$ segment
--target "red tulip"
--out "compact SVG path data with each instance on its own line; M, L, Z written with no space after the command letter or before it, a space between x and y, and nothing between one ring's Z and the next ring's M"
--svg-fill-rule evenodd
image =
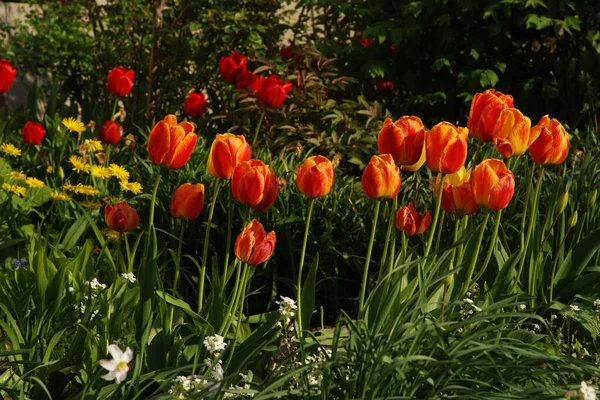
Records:
M120 97L127 96L130 92L133 86L133 82L135 74L133 70L129 70L123 67L115 67L108 75L108 91L112 94Z
M470 136L478 139L484 142L492 142L494 137L494 131L497 119L504 108L514 108L513 96L506 95L491 88L484 92L475 94L472 100L467 126Z
M400 166L406 166L418 163L424 151L425 141L425 129L423 123L418 117L410 116L404 116L394 122L388 117L384 122L383 126L378 135L378 149L381 154L391 154L396 164Z
M174 170L176 170L184 166L190 158L198 139L196 134L194 134L194 125L188 122L177 123L176 115L167 115L163 120L158 122L151 131L148 141L148 149L149 157L154 164Z
M261 223L254 219L246 226L236 239L234 247L234 252L236 256L240 261L256 266L267 261L272 254L276 243L276 236L274 232L266 233Z
M191 92L186 99L184 103L184 113L188 116L195 118L202 116L206 111L208 107L208 103L203 93L195 92Z
M25 144L38 145L41 143L46 133L46 131L40 123L30 121L26 123L22 130L22 139Z
M371 159L369 163L364 169L361 181L363 189L368 197L376 199L381 198L394 199L397 195L400 189L401 181L399 169L395 164L394 160L390 154L384 154L380 156L375 155Z
M290 46L282 47L279 51L279 55L283 58L281 59L288 60L294 58L297 64L301 62L301 58L300 54L297 50L296 46L292 44L288 45Z
M358 32L356 35L359 44L364 48L366 48L370 46L375 40L375 38L370 36L365 38L362 37L362 32Z
M252 94L256 93L260 88L262 84L264 78L252 72L248 71L241 76L237 81L236 86L239 89L246 89Z
M17 73L17 70L13 68L9 61L4 59L0 59L0 93L7 93Z
M468 134L468 129L457 127L448 122L441 122L426 133L426 162L429 169L433 172L440 172L444 174L450 174L458 171L465 164L467 153L467 145L466 141Z
M474 168L470 180L471 186L476 203L480 206L495 211L503 209L508 205L514 194L514 175L506 166L503 161L495 159L486 159Z
M209 155L207 165L208 171L212 176L224 179L231 179L234 169L242 162L250 160L251 156L251 147L246 141L245 137L241 135L236 136L230 133L224 134L217 134L215 139L212 144Z
M531 129L531 137L532 143L529 149L531 157L535 163L539 165L550 164L558 165L564 161L568 153L570 142L568 134L560 122L555 119L551 119L546 115L540 119L537 125Z
M377 91L381 92L384 91L393 91L395 87L393 83L390 81L383 81L378 79L376 82Z
M529 118L525 117L519 110L512 108L506 108L500 113L495 126L493 136L493 142L496 148L504 159L506 159L514 155L518 156L524 154L531 144L530 135L531 122Z
M106 205L105 210L105 221L108 227L113 230L121 233L135 230L139 223L138 215L135 209L130 206L126 201L118 202L114 206Z
M219 65L220 75L222 80L229 83L235 84L240 77L246 72L247 62L247 57L241 55L236 52L232 52L229 56L225 57L226 56L221 57Z
M301 193L311 198L315 198L327 195L330 191L334 180L334 175L333 166L330 160L322 156L312 156L305 160L299 169L296 178L296 185Z
M111 144L117 144L121 137L123 129L116 121L108 120L101 127L98 132L98 139L104 143Z
M273 206L276 200L278 192L278 185L277 178L269 166L266 165L260 160L251 159L251 160L243 162L237 166L234 170L231 183L232 193L235 199L241 203L249 205L253 209L257 211L263 211Z
M425 232L431 223L431 214L428 210L424 215L417 212L412 202L397 211L396 218L396 228L401 231L405 232L406 236L412 236L416 234L421 234Z
M173 218L179 218L187 220L192 220L197 218L201 213L204 206L204 195L205 189L203 184L197 184L185 183L178 187L173 195L170 210Z
M289 82L283 82L278 76L272 75L263 80L257 95L257 101L260 103L273 108L279 107L284 101L286 96L293 85Z
M477 211L478 206L475 200L469 179L470 177L470 170L468 171L463 167L455 173L447 175L444 181L444 186L442 192L441 206L446 212L457 215L469 215L473 214ZM439 175L436 184L436 192L439 187Z

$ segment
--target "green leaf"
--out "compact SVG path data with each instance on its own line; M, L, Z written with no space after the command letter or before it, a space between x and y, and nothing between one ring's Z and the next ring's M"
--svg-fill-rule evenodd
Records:
M68 230L64 237L59 249L69 250L75 246L80 237L84 234L88 224L87 216L84 214L78 218Z
M508 335L509 338L516 339L529 344L533 344L539 341L548 335L538 334L528 330L522 329L517 329L517 330L510 332Z
M302 304L302 315L300 316L303 329L309 329L311 317L314 310L315 302L316 277L319 261L319 254L317 253L314 258L308 273L307 277L302 286L302 296L301 300Z
M574 278L578 277L589 263L597 251L600 247L600 228L591 233L573 247L568 253L563 263L559 266L556 274L555 281L557 283L564 279L569 277Z

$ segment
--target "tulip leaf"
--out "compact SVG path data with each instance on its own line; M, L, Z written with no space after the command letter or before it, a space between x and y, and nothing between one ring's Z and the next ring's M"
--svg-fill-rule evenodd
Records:
M600 247L600 228L591 233L573 247L568 253L564 261L557 270L555 281L556 283L568 277L578 277L583 271Z
M302 295L301 299L302 305L302 315L300 316L303 329L309 329L311 317L314 310L315 302L316 277L319 261L319 254L317 253L314 258L308 273L307 277L302 286Z

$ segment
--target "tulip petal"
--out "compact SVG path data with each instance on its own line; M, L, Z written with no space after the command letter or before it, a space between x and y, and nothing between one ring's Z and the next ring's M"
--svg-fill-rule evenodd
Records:
M512 174L507 174L498 181L492 188L490 192L488 208L493 211L497 211L505 208L510 202L514 194L514 178Z
M260 241L257 241L255 248L248 262L251 265L255 266L264 262L272 255L275 246L276 240L275 232L271 231L266 238Z
M148 151L149 157L154 164L158 165L162 165L165 159L168 156L171 143L170 126L164 121L160 121L155 126L150 133L148 141Z
M172 156L169 168L173 170L179 169L185 165L190 158L195 148L198 139L197 135L193 134L187 134L183 139L176 148Z

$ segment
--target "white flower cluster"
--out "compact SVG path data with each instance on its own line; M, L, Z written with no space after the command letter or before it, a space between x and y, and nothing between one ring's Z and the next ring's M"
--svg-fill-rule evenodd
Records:
M279 306L279 312L281 316L285 319L286 324L290 322L293 317L294 319L297 310L297 306L294 300L288 297L284 296L280 296L282 301L275 301Z
M208 383L208 381L202 377L198 375L194 375L190 376L178 376L174 379L171 387L168 392L172 397L174 399L187 399L190 394L201 391Z
M580 311L580 307L576 305L572 305L574 304L570 305L569 306L570 311L571 311L575 312Z
M217 334L213 336L209 336L205 337L204 341L204 345L209 352L214 355L218 357L219 353L226 348L227 344L224 341L224 337Z
M208 390L207 394L214 393L219 387L223 378L223 371L220 363L217 363L211 372L212 380L208 380L199 375L185 376L179 376L174 379L169 392L173 399L183 400L190 398L198 398L194 396L203 391ZM249 397L250 398L254 397L255 393L251 392L240 393L236 391L250 390L250 384L252 377L244 374L240 374L242 381L240 385L230 385L229 391L224 393L224 398L237 399Z
M104 284L100 283L97 279L98 278L94 278L92 281L86 281L86 285L87 283L91 288L92 290L105 289L106 289L107 286Z
M130 282L131 283L135 283L137 279L133 272L128 272L130 273L124 273L121 275L124 283Z
M566 393L565 396L566 399L577 400L597 400L596 392L594 387L589 385L584 381L582 381L578 391L572 390Z
M598 299L594 300L594 304L593 302L594 307L596 307L596 312L600 312L600 299Z

